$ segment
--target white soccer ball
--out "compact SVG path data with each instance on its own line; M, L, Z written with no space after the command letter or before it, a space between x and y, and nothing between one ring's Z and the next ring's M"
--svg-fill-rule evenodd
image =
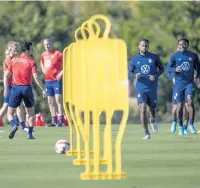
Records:
M67 141L63 139L59 140L56 142L56 143L54 148L56 153L59 154L66 154L66 150L67 152L70 148L70 143Z

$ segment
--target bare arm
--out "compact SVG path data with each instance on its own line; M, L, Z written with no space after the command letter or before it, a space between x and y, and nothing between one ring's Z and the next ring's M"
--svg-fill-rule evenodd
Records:
M45 73L44 64L42 62L40 63L42 71L45 75Z
M46 97L46 92L40 79L39 78L37 73L33 73L33 76L36 83L41 89L43 93L43 97Z
M4 97L7 97L8 95L8 79L12 74L10 72L6 71L4 74L4 80L3 78L4 88Z
M62 78L63 74L63 70L59 73L58 74L56 77L58 81L59 80Z

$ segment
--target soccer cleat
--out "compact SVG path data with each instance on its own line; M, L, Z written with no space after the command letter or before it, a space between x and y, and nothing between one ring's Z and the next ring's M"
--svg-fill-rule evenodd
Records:
M183 125L184 133L184 135L188 135L189 133L187 129L187 126L185 125Z
M34 139L36 138L32 135L28 135L27 138L28 139Z
M158 132L158 124L157 126L156 122L151 122L151 118L150 121L150 122L153 132Z
M56 127L56 124L52 123L51 123L46 126L48 127Z
M194 126L195 125L189 125L190 132L193 134L196 134L197 131L196 130Z
M147 134L146 136L145 134L145 138L144 136L143 140L150 139L151 139L151 136Z
M28 134L28 128L26 126L25 128L21 130L24 132L27 132ZM34 132L36 130L34 129L31 131Z
M9 139L12 139L15 135L16 131L18 130L18 126L14 126L16 127L13 127L9 135Z
M63 123L59 123L55 126L58 127L64 127L64 124Z
M28 128L26 127L23 129L21 130L24 132L28 132Z
M188 135L189 133L187 129L184 129L184 135Z
M179 126L179 131L178 135L183 136L184 134L184 130L183 126Z
M177 122L173 121L171 127L171 132L174 133L176 132L176 126Z

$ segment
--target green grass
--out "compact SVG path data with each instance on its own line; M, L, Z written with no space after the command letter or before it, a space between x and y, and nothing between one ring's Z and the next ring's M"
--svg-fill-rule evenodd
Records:
M152 140L142 140L143 134L141 126L137 125L127 125L123 141L123 168L127 175L127 179L120 181L80 181L80 173L84 171L84 166L72 166L72 157L68 157L64 155L57 155L54 151L54 145L57 140L64 138L69 139L69 128L37 128L35 134L37 140L26 140L26 134L19 130L13 140L8 140L9 127L2 128L5 132L0 134L0 188L66 188L70 187L77 188L160 188L199 188L200 166L200 135L190 135L181 137L176 134L172 135L169 131L170 124L162 124L158 134L152 134ZM113 128L115 131L118 126L114 125ZM196 128L200 129L199 123ZM116 136L116 131L113 132Z

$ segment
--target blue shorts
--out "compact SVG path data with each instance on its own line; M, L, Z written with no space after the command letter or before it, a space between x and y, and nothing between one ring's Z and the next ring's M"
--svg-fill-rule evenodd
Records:
M172 99L172 103L173 105L177 104L176 95L175 94L175 90L173 90ZM185 95L183 103L187 104L187 96Z
M21 85L13 85L12 88L10 97L9 101L8 106L12 108L17 108L21 103L23 99L25 106L25 107L30 108L34 106L35 104L34 97L32 89L32 86L28 85L23 86Z
M4 97L4 103L9 103L9 100L11 92L12 86L9 86L8 90L8 94L7 97Z
M150 91L146 92L136 92L137 94L137 98L138 104L142 103L149 104L147 105L151 108L156 108L157 104L157 91Z
M176 85L174 91L174 98L175 98L177 103L187 103L187 96L189 95L193 95L194 97L195 91L194 84L192 83L187 84L185 87L181 87Z
M47 81L45 82L45 86L47 94L47 96L55 96L57 94L62 94L62 80L59 80L55 81Z

